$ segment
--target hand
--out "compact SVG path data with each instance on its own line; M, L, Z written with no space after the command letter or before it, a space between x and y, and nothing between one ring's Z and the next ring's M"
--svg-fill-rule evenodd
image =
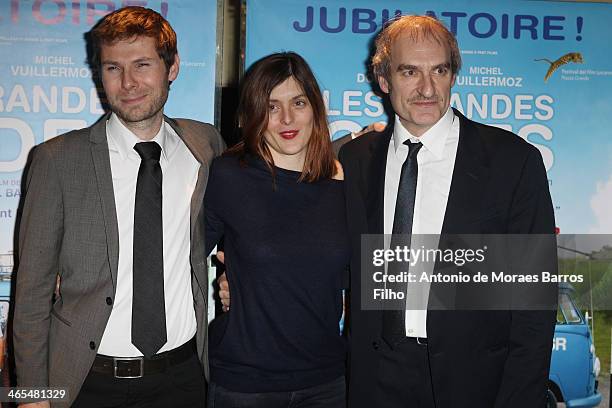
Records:
M20 408L50 408L50 402L48 401L44 401L40 402L30 403L20 404L17 406Z
M217 251L217 253L215 255L218 261L224 264L225 264L224 259L224 251Z
M382 122L374 122L365 127L360 131L352 134L352 138L354 139L372 131L381 132L385 130L386 126L386 124Z
M6 335L5 337L4 335L0 337L0 373L5 367L4 368L6 349Z
M225 272L217 278L217 282L219 286L219 295L222 305L222 310L225 312L229 311L230 305L230 297L229 284Z
M229 285L226 274L225 272L217 278L217 283L219 286L219 295L222 305L222 310L225 312L229 311L230 305L230 298ZM216 255L219 262L224 263L224 251L218 251Z
M336 172L333 177L333 179L338 180L344 180L344 175L343 168L341 164L338 160L335 160Z

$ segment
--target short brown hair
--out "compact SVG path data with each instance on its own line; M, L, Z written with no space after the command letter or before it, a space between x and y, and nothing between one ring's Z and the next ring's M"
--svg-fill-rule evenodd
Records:
M270 151L265 141L264 135L268 125L269 115L269 99L273 89L289 78L293 78L300 85L312 108L313 114L313 127L307 148L305 161L300 181L311 182L327 178L332 178L336 172L335 159L332 148L325 107L320 89L312 71L304 59L299 55L293 52L283 52L269 55L255 62L247 72L242 84L238 110L238 120L242 133L242 139L234 148L230 149L229 154L253 154L263 159L274 177L274 162Z
M383 77L388 80L390 79L390 71L391 49L394 41L400 36L405 34L415 41L419 41L423 39L431 39L442 45L446 45L450 51L450 66L452 74L457 74L461 67L461 57L456 38L439 20L429 16L406 15L398 18L389 22L385 27L378 35L375 42L376 50L375 54L372 58L372 67L375 78Z
M139 36L152 37L156 42L156 49L159 56L164 62L167 69L171 68L177 54L177 40L175 31L163 16L151 9L137 6L129 6L117 10L107 15L98 22L90 32L92 43L91 65L93 69L99 69L101 65L100 52L102 44L112 44L118 41L129 39Z

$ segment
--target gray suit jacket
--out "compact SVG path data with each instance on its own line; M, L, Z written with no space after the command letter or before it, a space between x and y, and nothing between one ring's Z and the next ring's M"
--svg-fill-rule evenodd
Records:
M116 288L119 248L117 220L106 132L107 115L91 127L66 133L35 148L31 166L27 175L23 212L19 235L19 268L16 275L16 294L13 332L18 385L25 387L59 387L68 389L70 402L53 404L58 407L69 406L76 397L92 364L111 311ZM191 248L192 286L197 322L197 346L200 359L208 377L207 336L207 305L208 279L204 245L203 199L211 160L222 152L225 146L214 126L190 120L164 118L176 131L200 164L197 183L191 201ZM61 294L52 302L57 273L61 276Z

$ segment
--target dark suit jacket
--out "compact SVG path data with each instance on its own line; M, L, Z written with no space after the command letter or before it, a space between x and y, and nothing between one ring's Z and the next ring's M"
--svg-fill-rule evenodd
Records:
M427 321L428 345L436 403L439 408L458 407L472 408L513 407L539 407L544 405L556 311L449 311L429 310ZM455 110L460 122L460 136L450 191L442 229L442 234L553 234L555 226L552 206L545 169L538 150L512 133L471 121ZM348 322L350 342L349 381L349 408L377 407L376 397L371 390L378 374L378 348L381 341L382 322L381 311L361 311L360 298L361 283L359 250L361 234L383 234L383 199L386 158L393 127L389 126L384 132L366 134L344 145L339 157L344 169L347 205L352 252L350 298Z
M75 399L92 364L111 311L116 287L119 249L119 242L111 170L106 134L106 116L91 127L61 135L37 147L27 176L25 200L19 238L19 268L17 272L14 323L14 346L18 385L26 387L60 387L68 390L70 403L58 403L53 406L67 406ZM203 197L208 178L209 164L225 147L220 135L211 125L189 120L164 118L178 134L200 164L197 183L191 199L191 245L192 287L197 323L197 346L201 363L208 369L206 339L208 278L204 245ZM61 295L51 304L58 273L61 277Z

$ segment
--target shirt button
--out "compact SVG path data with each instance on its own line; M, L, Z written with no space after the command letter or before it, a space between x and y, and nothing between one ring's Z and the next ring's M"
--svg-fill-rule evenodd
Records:
M107 297L106 300L107 305L112 305L113 301L111 297Z
M95 350L96 345L94 341L91 341L89 344L89 346L91 350Z

